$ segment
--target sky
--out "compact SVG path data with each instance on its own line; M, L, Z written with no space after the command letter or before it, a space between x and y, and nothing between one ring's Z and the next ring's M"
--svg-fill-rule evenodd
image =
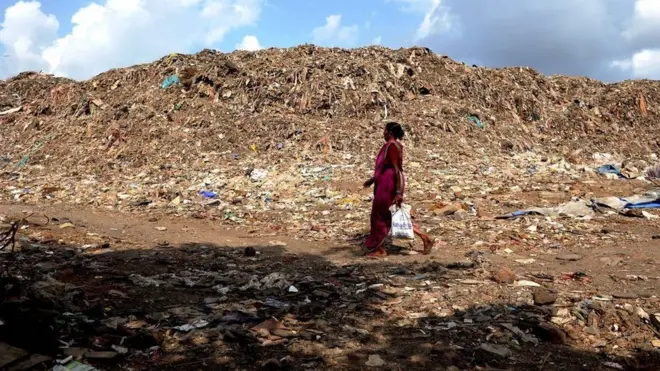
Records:
M237 49L252 50L274 47L289 47L307 43L323 46L352 48L376 44L392 48L420 45L459 61L489 67L530 66L545 74L562 74L592 77L609 82L641 78L660 79L660 0L170 0L0 0L0 79L28 70L41 71L80 80L87 79L107 70L153 61L171 53L192 53L208 48L229 52Z

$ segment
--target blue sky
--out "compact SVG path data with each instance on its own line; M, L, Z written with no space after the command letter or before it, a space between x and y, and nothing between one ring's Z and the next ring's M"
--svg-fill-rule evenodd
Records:
M396 1L372 0L335 0L329 1L317 0L270 0L265 2L261 10L262 14L258 23L227 35L224 40L214 45L218 49L232 52L245 34L255 35L262 45L269 47L285 47L312 42L311 30L324 23L327 16L334 14L341 14L343 24L362 26L362 31L359 36L360 45L372 43L379 36L390 42L392 46L397 47L407 44L413 44L413 36L421 16L412 12L401 12L402 4ZM45 14L54 14L61 23L58 35L63 36L71 32L72 23L68 21L78 9L92 2L88 0L41 0L41 9ZM0 0L0 9L5 9L18 1ZM105 2L96 0L100 4Z
M79 79L86 79L108 69L152 61L172 52L192 53L208 47L228 52L238 48L250 50L271 47L288 47L311 42L323 46L356 47L377 43L394 48L421 45L466 63L497 67L516 65L531 66L546 74L580 75L611 81L634 78L660 78L660 0L296 0L95 0L0 0L0 49L4 57L0 64L0 77L7 77L25 70L38 70Z

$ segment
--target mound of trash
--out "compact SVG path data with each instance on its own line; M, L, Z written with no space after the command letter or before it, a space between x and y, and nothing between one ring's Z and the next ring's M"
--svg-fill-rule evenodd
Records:
M427 178L429 170L468 163L485 165L483 160L529 152L560 156L573 164L602 151L629 159L646 161L642 167L654 165L649 157L660 145L654 120L658 115L660 83L653 81L628 81L611 85L585 78L542 75L530 68L492 69L468 66L421 47L395 50L375 46L350 50L303 45L298 47L226 54L209 50L192 55L172 54L152 63L112 70L82 82L35 73L24 73L0 83L0 137L4 144L0 160L8 187L3 197L27 201L33 198L108 205L183 201L204 191L215 191L240 182L242 188L222 197L226 203L250 194L247 184L274 184L280 188L305 186L310 179L355 179L369 173L385 119L405 123L407 158L415 161L410 170L420 169Z

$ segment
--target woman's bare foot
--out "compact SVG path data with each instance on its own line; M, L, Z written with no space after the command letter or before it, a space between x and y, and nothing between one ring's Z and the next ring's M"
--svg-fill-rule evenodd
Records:
M423 238L422 238L424 246L423 250L423 254L426 255L428 255L431 251L435 243L435 240L427 236Z
M387 253L385 249L381 247L379 247L366 255L367 258L374 259L382 258L387 257Z

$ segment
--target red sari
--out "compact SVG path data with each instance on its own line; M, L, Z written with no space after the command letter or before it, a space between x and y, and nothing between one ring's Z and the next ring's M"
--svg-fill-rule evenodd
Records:
M393 165L395 162L401 171L402 183L401 193L402 197L405 189L405 179L402 166L403 160L403 147L397 140L391 140L384 144L377 156L374 174L374 195L371 213L371 228L369 236L365 243L366 247L371 251L379 247L390 233L392 217L390 210L390 206L394 204L397 194L396 171Z

